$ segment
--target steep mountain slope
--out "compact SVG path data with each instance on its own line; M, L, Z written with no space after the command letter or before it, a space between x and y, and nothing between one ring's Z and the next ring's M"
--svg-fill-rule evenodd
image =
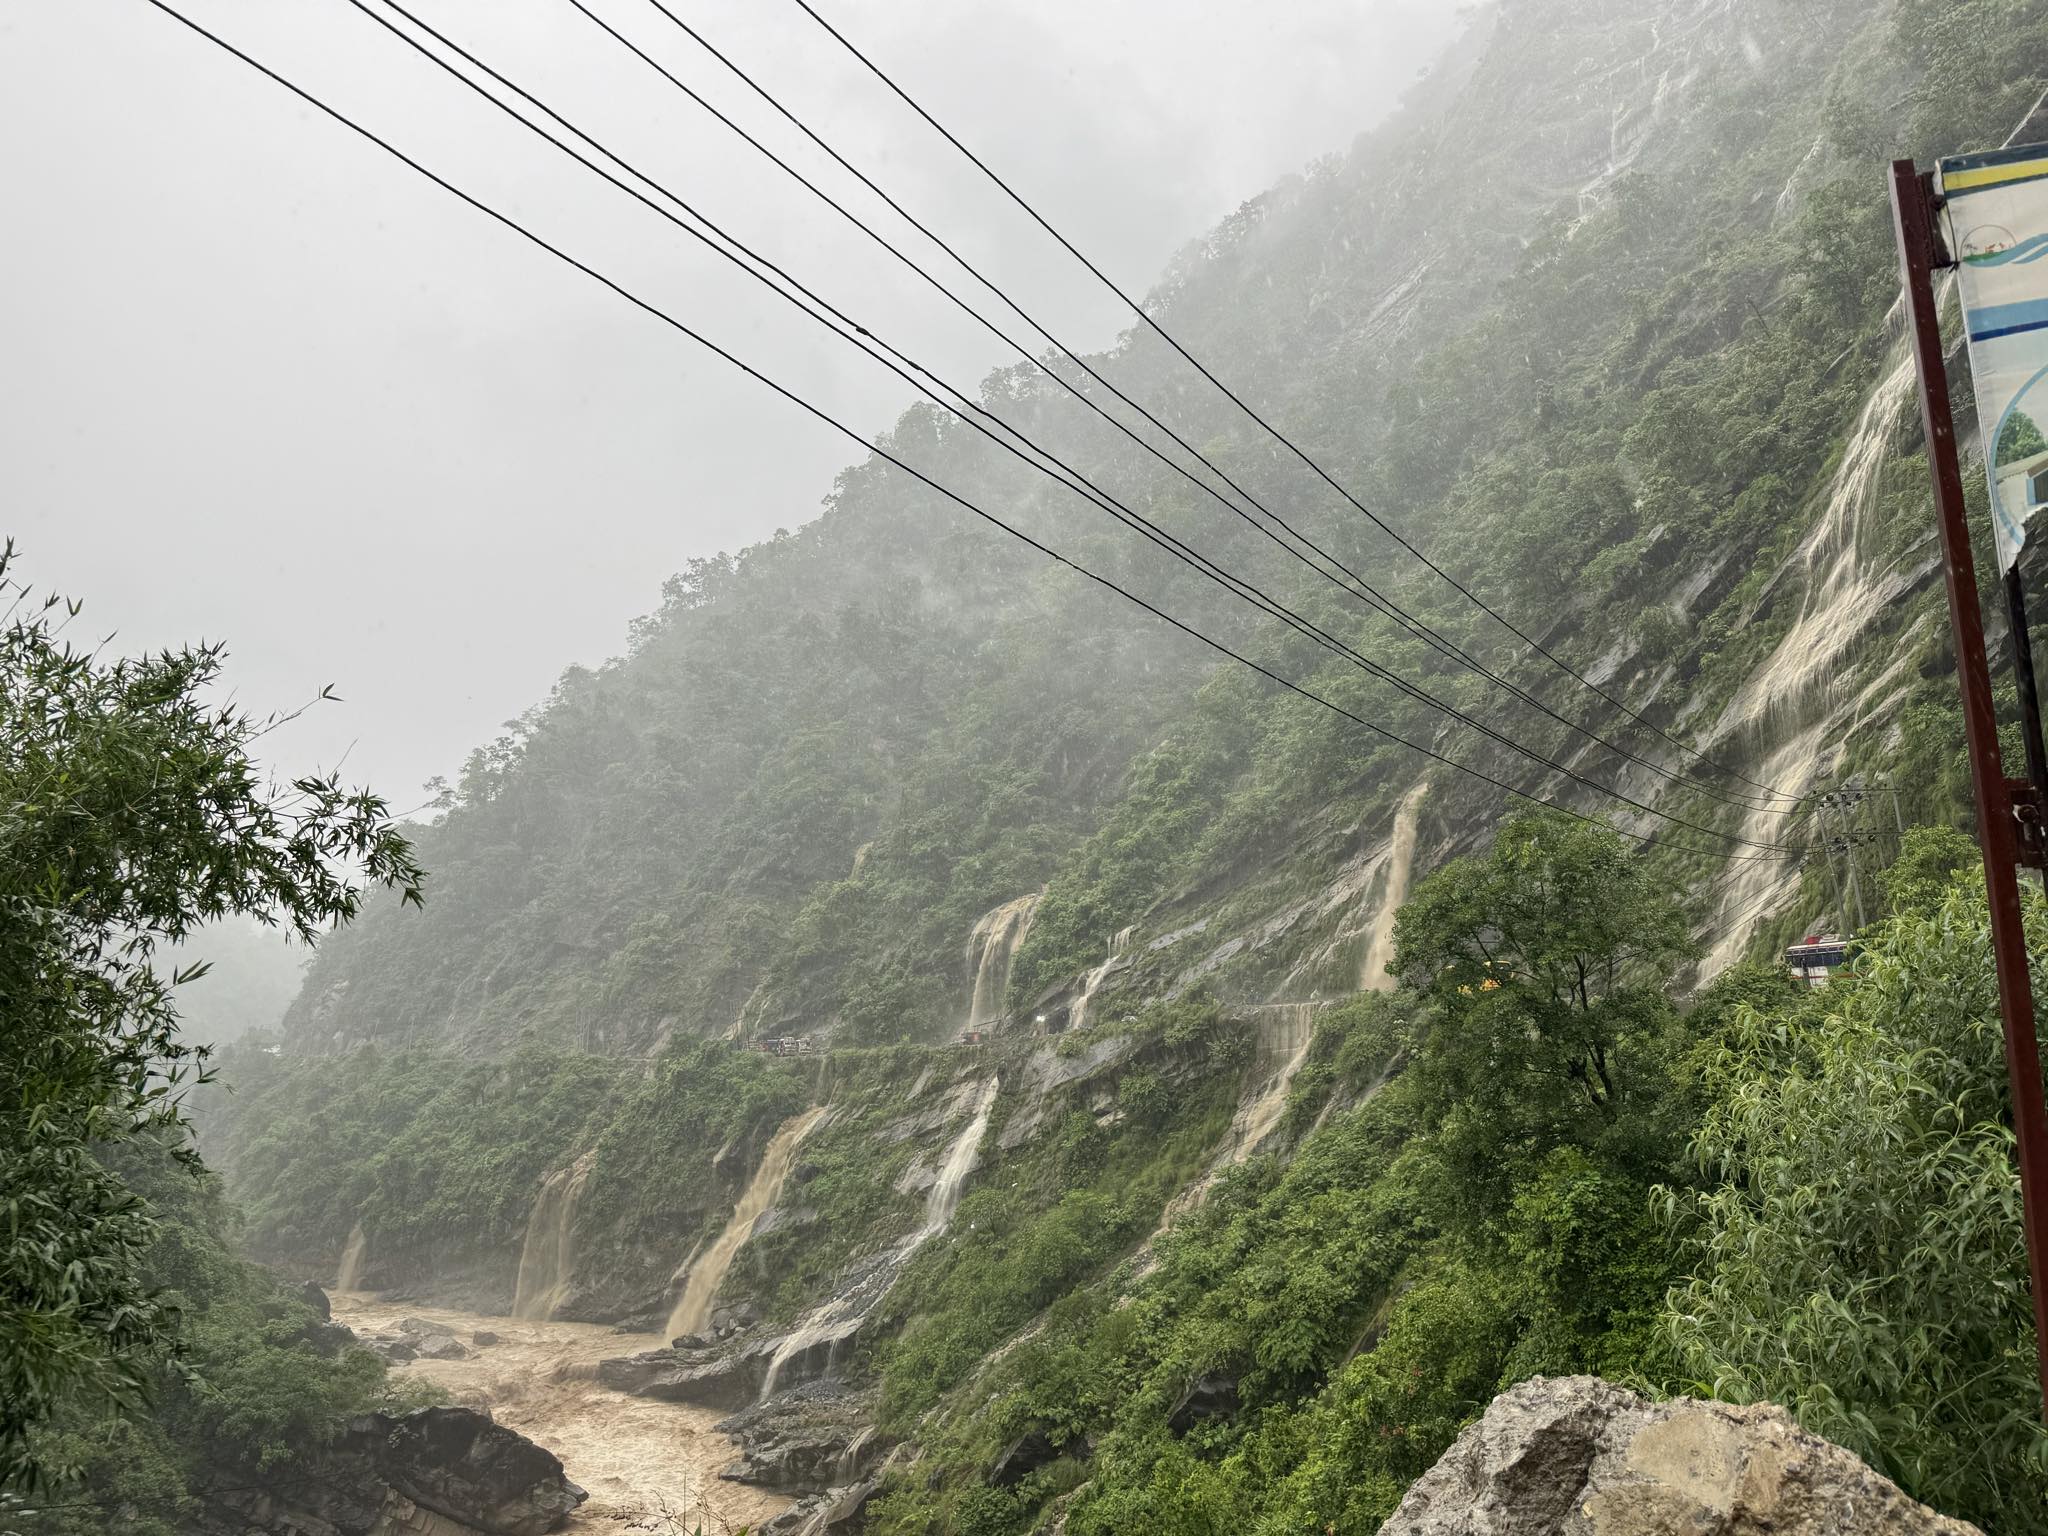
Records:
M382 910L325 949L287 1030L299 1048L451 1037L485 1051L532 1031L560 1044L635 1053L671 1033L845 1029L861 1039L928 1038L965 1022L964 938L980 913L1052 883L1016 978L1033 992L1098 959L1106 936L1181 894L1191 855L1209 882L1238 882L1303 848L1334 874L1427 763L1217 665L1195 642L1001 538L879 460L845 472L820 520L741 557L693 565L620 662L569 675L513 735L475 755L425 844L437 886L426 916ZM1895 94L1903 71L1866 7L1583 2L1491 11L1396 123L1254 203L1182 257L1152 302L1162 320L1386 517L1544 643L1753 776L1782 748L1769 680L1750 688L1736 720L1717 720L1808 583L1839 563L1776 553L1810 527L1884 540L1885 508L1862 514L1884 456L1864 451L1854 485L1830 496L1827 463L1885 362L1871 324L1884 270L1870 209L1829 203L1849 109L1824 111L1830 83ZM1735 830L1725 807L1648 773L1464 673L1302 566L1022 367L990 378L990 407L1055 444L1128 501L1294 602L1344 640L1636 799ZM920 406L892 434L893 451L1184 616L1380 722L1535 791L1629 811L1495 748L1307 645L1062 494L955 421ZM1570 717L1677 772L1694 766L1478 615L1139 330L1094 364L1319 544ZM1116 870L1085 876L1103 829L1164 794L1185 800L1165 824L1120 835ZM1458 798L1450 829L1477 831L1480 802ZM1804 564L1760 581L1757 556Z
M898 1438L925 1460L887 1483L881 1530L1172 1529L1367 1529L1495 1385L1535 1370L1634 1369L1667 1272L1602 1248L1647 1250L1648 1190L1670 1167L1636 1151L1564 1147L1465 1233L1446 1221L1412 1145L1451 1124L1410 1071L1414 988L1384 996L1395 910L1429 870L1487 845L1514 788L1617 823L1689 902L1700 984L1805 925L1846 923L1811 837L1808 791L1854 772L1884 778L1908 821L1957 822L1962 778L1907 374L1889 314L1897 285L1880 172L1887 156L2003 141L2039 105L2048 32L2043 0L1507 0L1485 10L1396 119L1190 245L1150 298L1151 312L1406 538L1609 697L1594 694L1472 605L1210 391L1142 327L1091 364L1416 620L1404 626L1280 554L1271 540L1024 368L992 374L983 399L1154 518L1507 741L1485 735L1204 584L934 409L907 411L889 450L1275 671L1440 759L1277 687L970 518L879 458L846 470L819 520L735 558L695 563L618 662L567 677L512 735L475 755L419 850L434 877L425 914L382 907L322 948L276 1053L239 1052L205 1126L266 1259L321 1272L361 1233L365 1285L487 1308L654 1325L687 1309L693 1343L607 1363L618 1388L736 1408L753 1476L801 1491L866 1477ZM1564 1316L1498 1277L1581 1262L1643 1305ZM1589 1252L1498 1248L1584 1221L1600 1229ZM1668 1062L1637 1091L1669 1140ZM792 1035L811 1049L787 1058L732 1047ZM1969 40L2010 37L1991 70Z

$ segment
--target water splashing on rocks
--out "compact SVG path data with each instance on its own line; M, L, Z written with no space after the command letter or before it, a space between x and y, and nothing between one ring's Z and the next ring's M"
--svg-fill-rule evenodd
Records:
M459 1356L414 1359L391 1368L399 1381L431 1383L462 1405L488 1410L495 1419L558 1454L568 1475L588 1490L592 1498L562 1526L563 1531L622 1536L629 1532L758 1529L790 1505L786 1496L719 1478L739 1448L717 1427L718 1409L616 1394L598 1381L598 1364L619 1349L623 1337L608 1325L504 1319L409 1302L383 1302L352 1294L335 1298L334 1317L364 1337L398 1336L400 1322L417 1318L469 1344ZM650 1347L659 1341L643 1336L637 1342Z
M1089 1006L1104 981L1121 960L1135 932L1135 926L1127 926L1114 936L1107 947L1107 957L1085 977L1080 991L1070 1008L1067 1027L1072 1031L1087 1028Z
M1839 685L1849 651L1912 582L1912 572L1874 562L1865 548L1879 484L1912 388L1912 363L1901 338L1887 359L1886 371L1868 398L1833 478L1824 514L1797 549L1783 574L1805 578L1798 616L1766 662L1751 676L1708 735L1708 750L1718 741L1779 737L1755 777L1790 795L1803 796L1839 760L1843 744L1894 680L1898 663L1846 700ZM1719 887L1710 926L1711 944L1699 974L1706 981L1739 959L1758 926L1796 889L1800 865L1797 851L1734 860ZM1740 835L1754 843L1797 843L1800 818L1781 813L1791 802L1774 799L1744 814Z

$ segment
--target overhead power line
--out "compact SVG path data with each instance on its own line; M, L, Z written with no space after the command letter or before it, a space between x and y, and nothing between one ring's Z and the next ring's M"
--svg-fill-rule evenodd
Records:
M1460 595L1579 684L1690 757L1778 799L1795 802L1797 797L1726 767L1669 734L1625 702L1604 690L1475 594L1468 587L1377 514L1214 373L1172 335L1140 303L1116 283L989 166L819 12L808 0L793 1L910 109L958 151L1195 371L1310 471ZM649 0L666 13L661 0Z
M944 239L841 153L704 35L658 0L649 0L653 7L836 163L868 189L1089 378L1154 427L1283 533L1284 538L1137 431L959 296L938 277L675 74L581 0L568 0L569 4L775 166L868 237L1041 374L1185 480L1348 595L1367 603L1442 655L1578 735L1670 782L1687 785L1716 800L1763 814L1790 814L1790 809L1758 804L1646 758L1562 713L1396 603L1353 568L1272 510L1198 447L1110 380Z
M1087 568L932 478L888 449L868 444L858 431L748 363L681 320L444 177L376 133L163 0L145 2L262 75L470 207L692 341L843 436L1049 560L1110 591L1218 653L1250 669L1281 688L1332 711L1377 736L1518 798L1582 821L1603 823L1601 818L1550 802L1385 728L1296 683L1168 613L1104 575ZM1724 857L1718 851L1667 843L1661 845L1711 857ZM1657 839L1617 828L1630 839L1649 845ZM1743 859L1774 856L1777 851L1725 857Z
M511 91L711 231L715 241L599 166L388 20L365 0L348 2L429 61L551 145L690 236L889 369L935 403L961 413L963 420L1006 452L1072 490L1184 564L1381 681L1536 764L1647 815L1743 846L1772 850L1780 845L1757 842L1670 814L1601 783L1507 735L1405 679L1221 565L1106 492L1078 470L835 307L789 273L736 238L664 184L624 159L548 104L394 0L383 4L504 88ZM957 404L950 405L923 380L929 379ZM779 288L757 265L795 291ZM999 434L1021 441L1028 454Z

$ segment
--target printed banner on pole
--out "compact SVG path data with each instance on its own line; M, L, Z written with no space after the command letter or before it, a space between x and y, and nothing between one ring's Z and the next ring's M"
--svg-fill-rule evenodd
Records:
M2034 517L2048 506L2048 144L1945 158L1939 162L1939 182L1947 207L1991 495L1991 506L2001 571L2016 563Z

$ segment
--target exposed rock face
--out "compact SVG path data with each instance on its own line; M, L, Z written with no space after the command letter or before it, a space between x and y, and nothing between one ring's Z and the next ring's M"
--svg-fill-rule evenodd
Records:
M1771 1405L1737 1406L1686 1399L1655 1404L1594 1377L1531 1379L1499 1397L1412 1488L1380 1536L1768 1536L1981 1536L1976 1527L1940 1515L1911 1499L1846 1450L1801 1429L1783 1410Z
M1042 1431L1032 1430L1013 1441L1000 1454L989 1471L987 1480L991 1486L1005 1487L1012 1486L1030 1473L1047 1465L1057 1458L1059 1451Z
M1184 1435L1198 1423L1209 1418L1236 1414L1239 1404L1239 1387L1235 1377L1210 1372L1191 1382L1167 1418L1169 1429L1176 1435Z
M794 1494L819 1494L863 1480L879 1464L894 1442L874 1431L879 1399L875 1390L855 1391L826 1380L803 1384L721 1421L717 1429L734 1437L741 1449L741 1458L721 1474L725 1478Z
M401 1363L418 1358L434 1360L461 1360L469 1357L471 1350L457 1339L446 1325L409 1317L400 1321L397 1332L368 1334L357 1341L391 1363ZM479 1333L477 1343L496 1342L496 1335Z
M769 1366L768 1351L775 1341L734 1338L700 1348L677 1346L604 1360L597 1367L598 1382L613 1390L656 1399L733 1410L752 1404L759 1395Z

